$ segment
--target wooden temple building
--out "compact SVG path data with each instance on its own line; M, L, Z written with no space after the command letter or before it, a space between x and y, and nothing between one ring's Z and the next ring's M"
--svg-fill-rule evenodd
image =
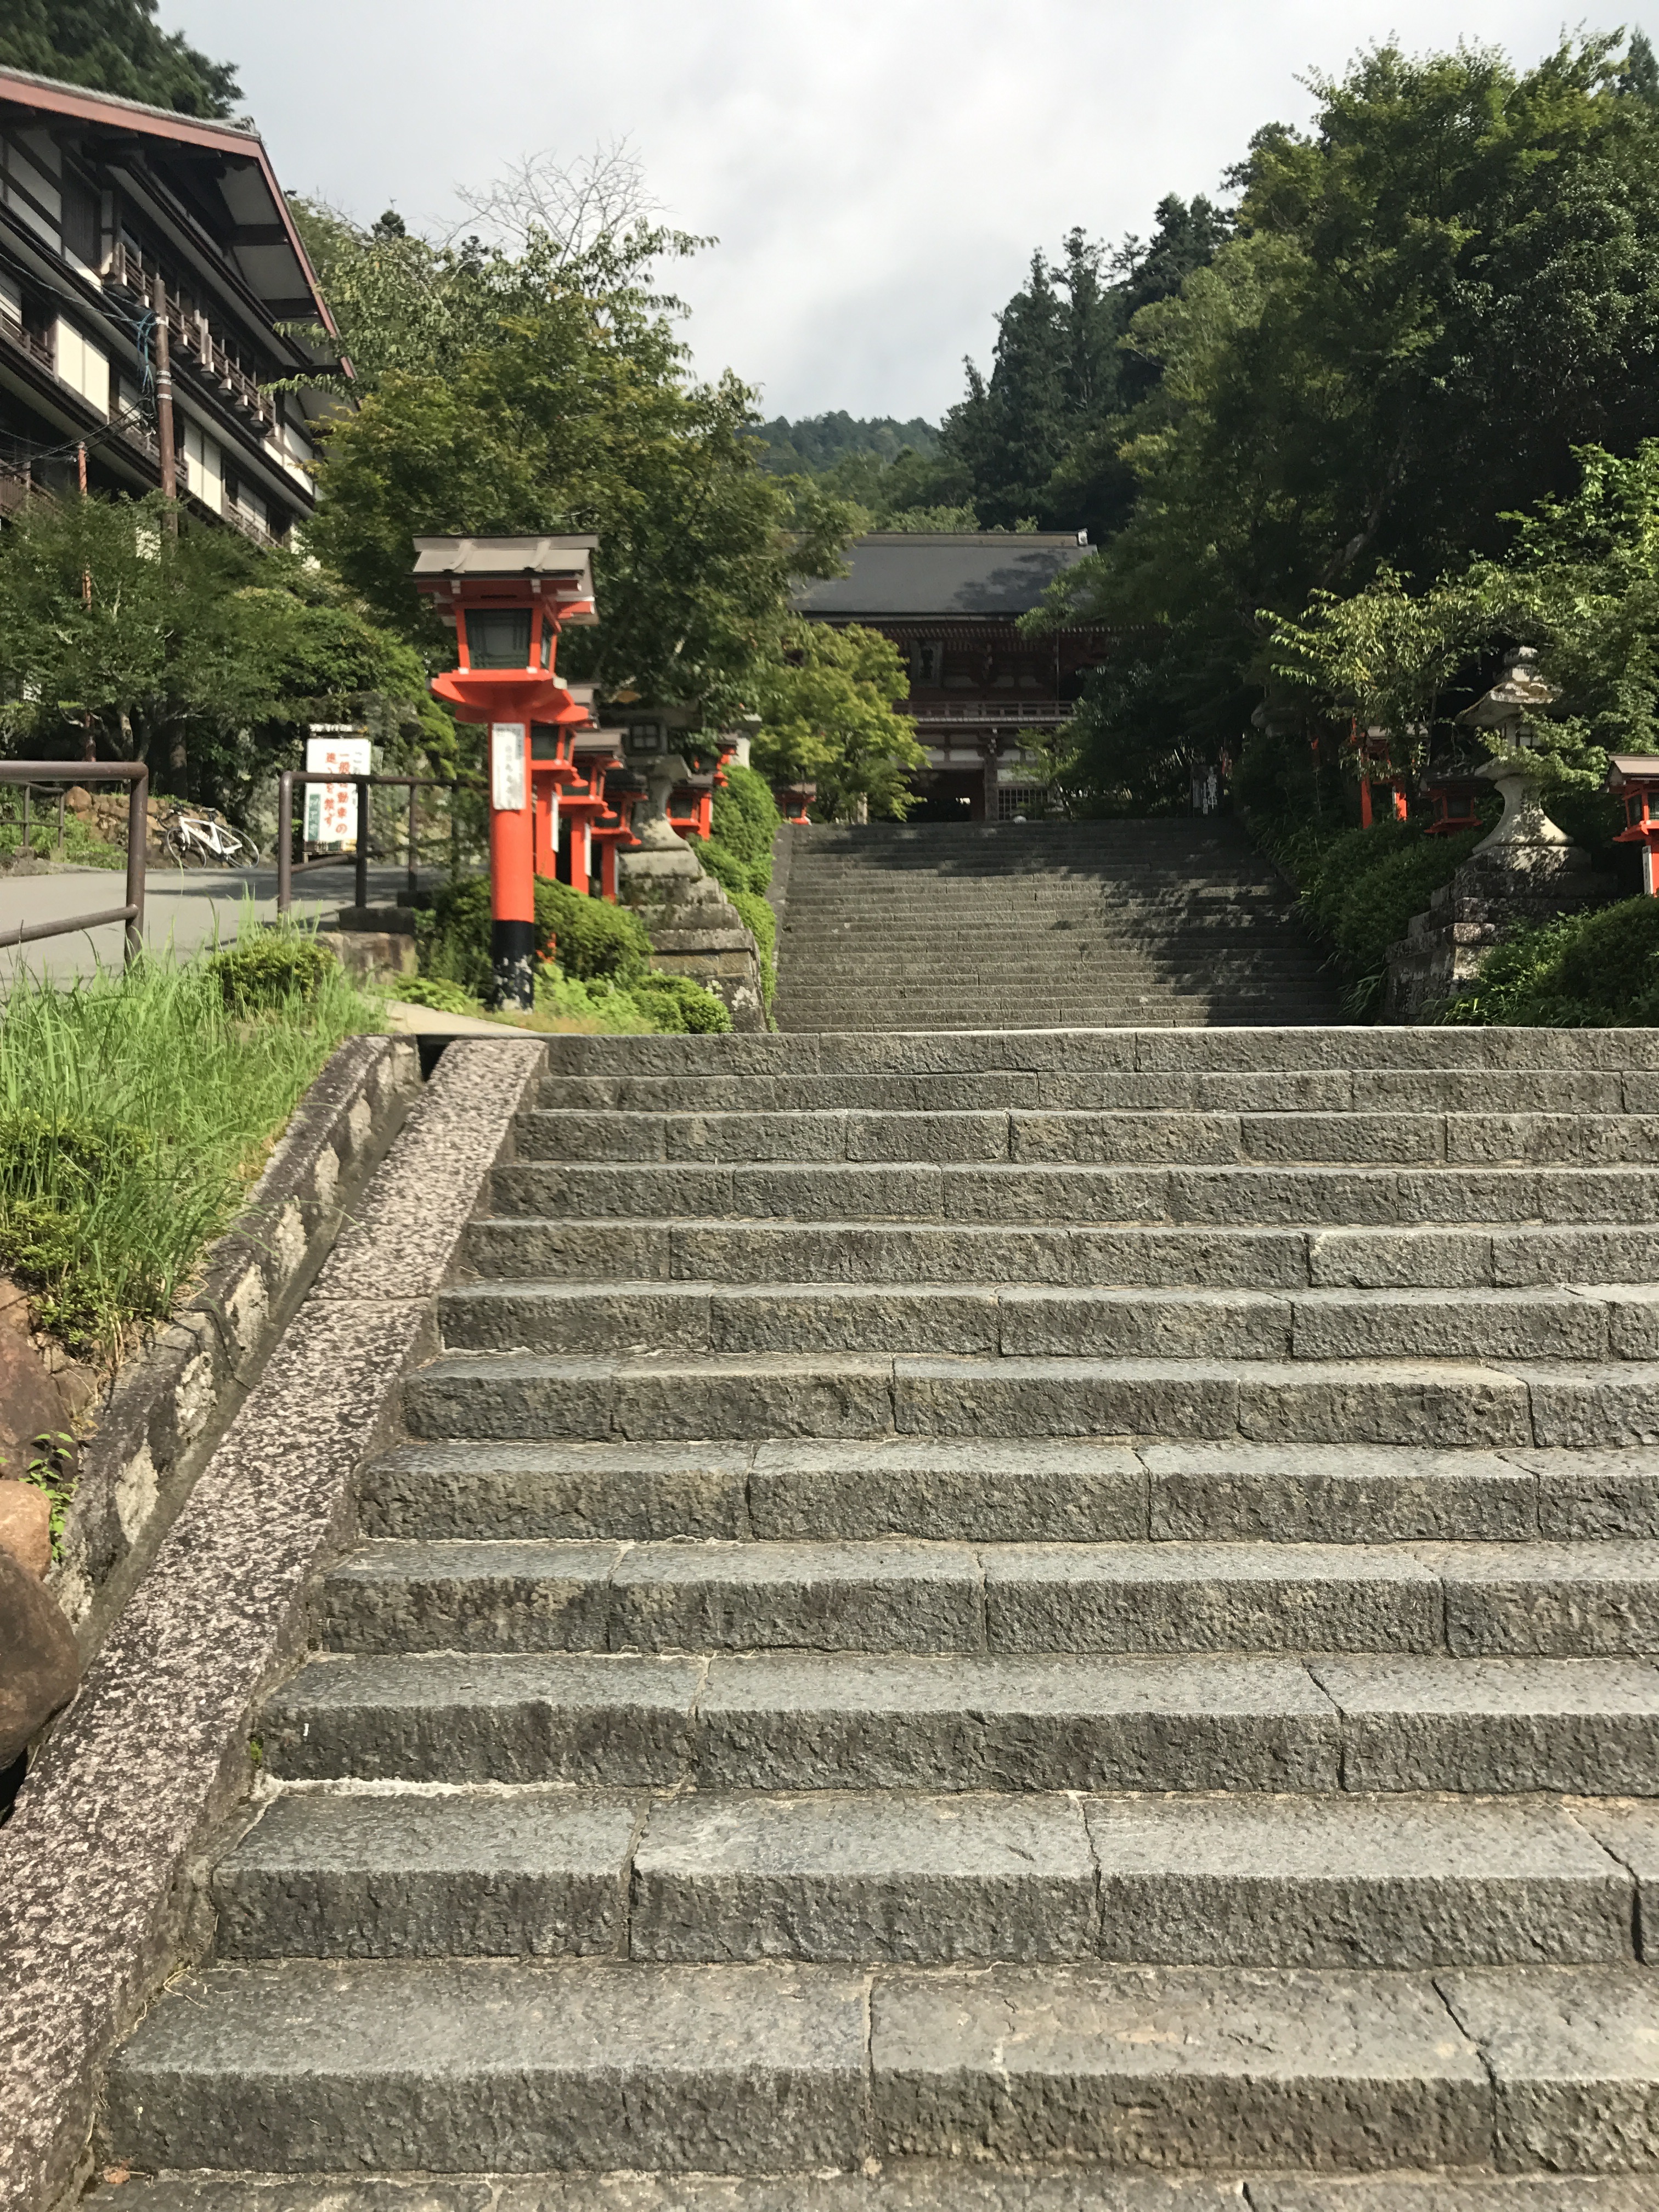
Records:
M877 533L855 539L848 549L849 574L804 586L795 604L808 618L840 626L858 623L887 636L908 665L911 690L905 705L929 762L914 778L920 795L909 819L993 821L1042 814L1047 799L1041 743L1066 721L1088 675L1109 651L1109 632L1092 625L1026 636L1016 625L1050 586L1090 551L1084 533Z
M1047 809L1045 741L1067 720L1087 677L1111 648L1106 629L1085 625L1026 637L1017 623L1090 548L1079 533L881 533L858 538L848 549L849 574L805 586L795 604L811 620L874 629L896 645L908 669L911 690L902 708L913 720L928 764L915 773L919 798L909 819L994 821L1041 816ZM676 755L699 723L696 708L610 701L602 710L606 726L536 733L537 870L614 899L619 855L638 842L633 829L655 760ZM730 759L745 760L747 738L728 734L715 762L675 786L668 817L683 836L708 836L713 797ZM591 690L575 690L593 714Z

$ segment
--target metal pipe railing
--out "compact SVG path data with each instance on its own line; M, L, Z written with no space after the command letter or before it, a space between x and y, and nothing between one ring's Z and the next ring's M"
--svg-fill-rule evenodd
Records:
M293 797L295 786L353 784L357 791L357 836L355 859L354 904L362 908L368 904L368 876L372 840L368 794L371 787L407 787L409 791L406 867L406 889L411 901L417 890L417 791L425 788L456 789L482 787L482 779L423 777L388 775L349 775L336 771L283 771L279 775L276 842L277 872L276 910L280 915L291 911L293 877L310 870L342 866L343 855L325 855L296 861L293 855Z
M130 784L125 903L123 907L0 931L0 949L119 922L125 924L125 964L130 968L142 951L145 898L144 864L148 838L148 766L141 763L0 762L0 783L23 785L25 822L29 820L29 786L36 781L72 784L93 781L126 781ZM59 840L62 843L62 800L59 804Z

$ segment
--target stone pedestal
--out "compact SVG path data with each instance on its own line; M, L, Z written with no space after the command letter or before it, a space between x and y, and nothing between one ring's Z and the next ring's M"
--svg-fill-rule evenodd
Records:
M323 941L331 945L346 972L368 980L380 974L416 974L418 967L415 909L395 907L343 908L333 929L324 933Z
M753 938L717 882L704 872L689 846L671 826L662 809L677 778L653 765L650 770L653 813L641 830L640 848L620 855L618 897L639 915L651 939L653 967L665 973L684 975L714 989L726 1006L737 1031L764 1031L766 1023L757 950Z
M1545 815L1527 762L1506 756L1477 772L1498 787L1504 799L1504 816L1448 884L1433 894L1427 911L1413 917L1406 937L1389 949L1382 1019L1405 1025L1419 1022L1475 979L1491 947L1518 925L1539 923L1592 904L1597 891L1590 860Z

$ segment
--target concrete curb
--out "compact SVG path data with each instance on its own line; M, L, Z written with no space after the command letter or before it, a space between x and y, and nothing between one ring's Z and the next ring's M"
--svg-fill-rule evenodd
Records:
M117 1378L96 1431L83 1449L76 1493L50 1586L88 1652L113 1613L278 1335L297 1297L334 1240L343 1210L390 1143L420 1085L416 1049L404 1041L378 1036L349 1038L336 1050L301 1101L233 1227L210 1249L204 1279L185 1308Z
M213 1829L250 1785L249 1729L256 1702L303 1647L309 1577L348 1534L355 1473L391 1426L398 1376L431 1343L433 1299L484 1180L544 1059L538 1041L453 1044L331 1257L210 1460L27 1781L0 1841L0 1975L9 2032L0 2064L0 2206L39 2211L71 2185L85 2156L103 2061L202 1932L192 1922L191 1869Z

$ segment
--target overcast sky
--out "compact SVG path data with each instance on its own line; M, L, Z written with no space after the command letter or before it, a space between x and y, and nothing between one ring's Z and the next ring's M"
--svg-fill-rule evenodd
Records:
M1311 69L1339 72L1357 49L1392 33L1413 49L1489 40L1529 62L1554 44L1563 21L1559 0L161 0L161 18L215 57L234 61L283 183L369 219L391 202L415 228L455 222L454 185L486 185L503 159L552 148L565 158L628 134L671 221L720 241L673 279L695 311L688 331L705 373L729 366L762 390L763 411L796 417L830 410L935 419L962 393L962 356L988 362L997 309L1018 284L1034 246L1054 251L1073 224L1109 239L1146 230L1160 196L1212 191L1261 122L1305 120L1311 101L1297 80ZM1591 25L1659 24L1659 0L1627 16L1608 7Z

